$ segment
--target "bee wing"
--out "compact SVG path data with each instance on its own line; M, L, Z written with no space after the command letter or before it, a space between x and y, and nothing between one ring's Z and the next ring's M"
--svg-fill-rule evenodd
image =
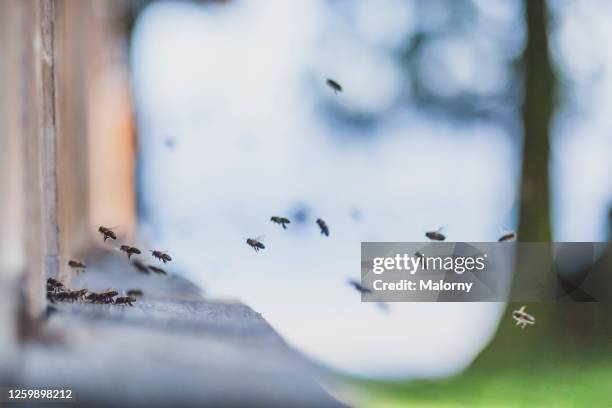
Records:
M261 235L259 236L253 239L255 239L255 240L260 242L264 242L265 236L266 235Z

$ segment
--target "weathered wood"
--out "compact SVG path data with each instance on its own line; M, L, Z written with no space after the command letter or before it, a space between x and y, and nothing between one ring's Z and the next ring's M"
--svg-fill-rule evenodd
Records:
M17 11L20 30L19 36L9 41L20 44L20 51L18 60L20 67L19 81L20 85L19 98L14 102L17 109L16 115L20 118L19 136L22 143L23 197L24 227L25 277L25 293L26 309L31 317L36 317L42 312L44 303L44 273L45 269L44 254L42 179L41 154L42 138L39 125L40 103L40 72L39 55L41 46L40 31L40 18L41 10L39 4L35 0L14 1L12 5Z
M113 289L120 291L128 287L138 287L145 293L132 306L58 302L45 330L46 337L56 341L55 347L43 344L26 349L23 365L19 369L22 387L45 388L54 383L72 389L79 406L182 406L258 406L307 407L342 406L318 384L313 368L279 336L260 314L239 303L206 301L190 281L171 276L144 275L138 272L122 256L116 255L92 261L88 271L75 280L75 285L86 284L94 290L104 290L111 282Z
M16 103L19 99L19 82L20 68L19 63L20 41L13 41L19 37L20 31L18 10L15 6L15 0L0 2L0 49L3 55L0 59L0 194L2 200L0 215L0 273L0 379L4 378L16 363L16 349L17 345L16 322L18 276L23 264L23 249L21 245L23 236L21 207L22 209L21 191L22 173L20 163L19 140L19 117L17 113Z
M60 245L58 212L59 208L58 153L58 137L56 125L56 93L55 70L54 33L55 9L55 0L41 0L39 4L41 9L40 16L40 48L39 52L41 99L41 112L39 125L42 136L42 194L46 275L54 277L59 277Z

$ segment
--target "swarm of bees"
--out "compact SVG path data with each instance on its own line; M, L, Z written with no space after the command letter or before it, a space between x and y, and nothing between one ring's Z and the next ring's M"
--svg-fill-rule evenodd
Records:
M70 290L61 282L53 278L48 278L47 283L47 298L51 303L62 302L83 302L88 301L89 303L126 305L133 306L134 298L127 296L128 301L124 298L112 299L119 294L117 291L111 290L97 293L88 291L88 289Z
M47 298L51 303L60 302L87 302L93 304L109 304L129 306L133 306L137 296L142 296L143 292L139 289L130 289L125 296L119 296L119 292L109 289L103 292L95 292L85 289L73 290L69 289L60 281L54 278L48 278L46 285L47 287ZM128 258L136 269L142 273L148 274L152 271L160 275L168 275L164 269L151 265L147 266L141 261L137 259L131 260L132 255L139 255L143 252L138 248L127 244L122 244L116 249L127 254ZM103 237L105 243L108 239L117 240L117 235L111 227L99 226L97 230ZM170 262L173 258L164 251L155 250L151 250L152 256L164 263ZM68 265L71 269L79 273L86 270L87 266L85 262L74 260L69 260Z

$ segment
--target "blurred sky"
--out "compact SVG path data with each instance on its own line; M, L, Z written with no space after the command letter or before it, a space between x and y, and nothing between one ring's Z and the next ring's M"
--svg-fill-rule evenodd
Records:
M429 376L449 374L467 365L493 334L503 307L499 304L392 304L390 313L381 312L375 305L362 302L346 283L346 278L360 278L360 241L421 241L425 231L444 226L450 241L487 241L497 239L503 227L513 228L520 147L515 128L503 121L481 118L468 121L449 120L438 114L426 113L411 101L412 89L422 84L408 81L394 52L419 27L444 24L445 1L428 1L426 13L409 0L335 2L311 0L279 1L235 1L223 6L160 2L148 6L137 20L132 45L133 77L140 135L139 194L143 235L157 247L168 249L174 258L173 267L202 285L210 296L237 298L257 309L295 347L332 368L368 376ZM605 240L606 211L612 201L611 122L605 108L612 97L612 57L596 46L610 38L612 8L559 0L555 13L560 22L554 27L553 53L570 95L555 126L553 151L554 235L556 240ZM520 2L475 1L478 25L458 34L437 39L423 52L419 78L439 94L496 92L511 82L509 68L499 60L519 56L524 41ZM256 254L244 240L264 234L267 248ZM286 231L268 221L271 215L286 215L295 220ZM331 237L320 236L314 221L318 216L328 221ZM337 79L345 89L337 95L324 84L327 77ZM296 222L297 214L305 215L305 223Z

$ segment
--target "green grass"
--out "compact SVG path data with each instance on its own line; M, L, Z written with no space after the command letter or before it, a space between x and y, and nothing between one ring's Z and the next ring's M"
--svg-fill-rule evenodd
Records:
M556 408L571 407L612 407L612 360L607 356L592 356L567 360L564 355L560 354L554 359L549 358L545 360L554 364L544 364L535 356L510 360L503 367L487 366L479 366L451 379L403 382L385 382L361 380L349 381L349 386L340 393L350 403L359 407L534 407L552 407Z

